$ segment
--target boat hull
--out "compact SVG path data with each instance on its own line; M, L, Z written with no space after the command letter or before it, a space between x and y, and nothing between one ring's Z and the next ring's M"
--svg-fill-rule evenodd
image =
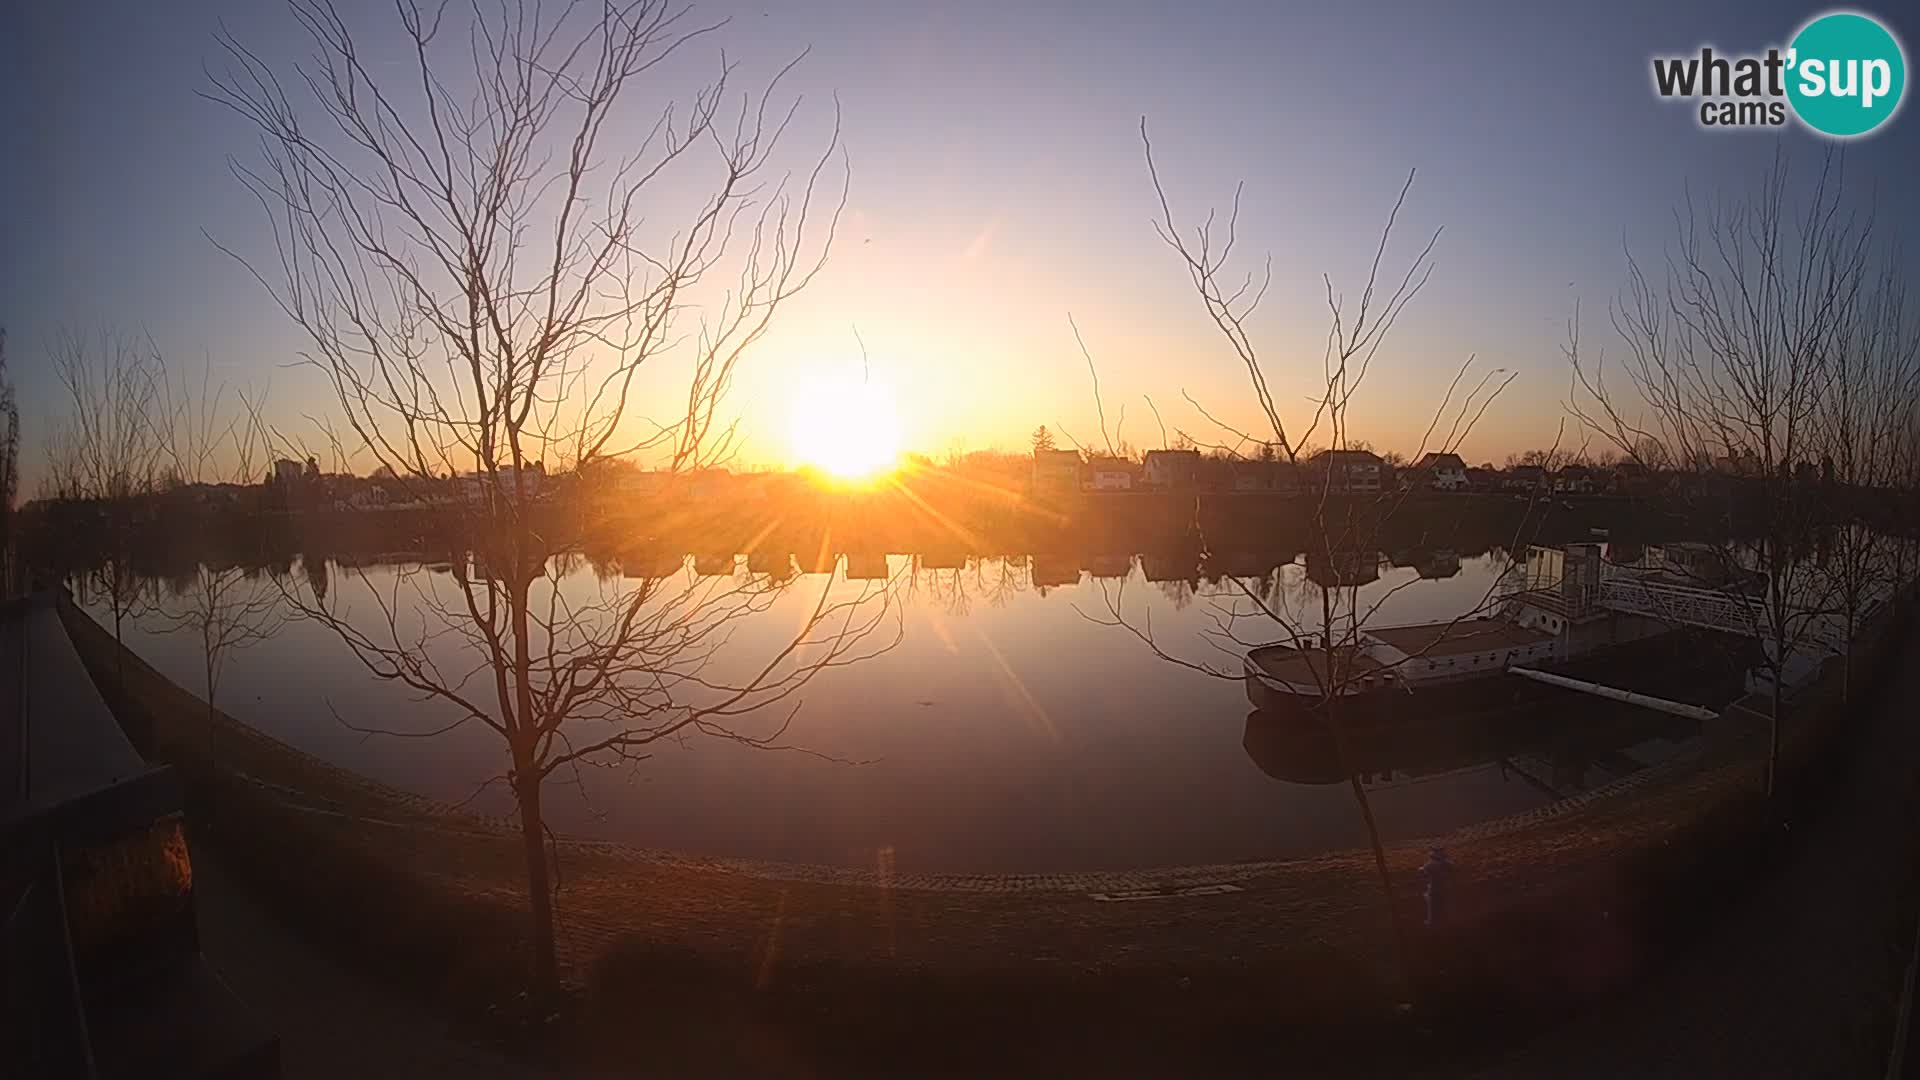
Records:
M1495 671L1485 676L1420 685L1405 684L1340 694L1336 711L1342 724L1349 730L1393 726L1440 714L1469 713L1520 706L1553 698L1555 689ZM1324 698L1297 694L1280 686L1249 664L1243 679L1247 698L1255 709L1282 720L1319 728L1327 727L1327 710Z
M1716 709L1739 695L1745 670L1758 661L1755 643L1708 631L1673 631L1601 650L1567 661L1523 665ZM1565 702L1571 691L1514 676L1501 669L1463 678L1420 682L1394 682L1338 695L1336 714L1344 732L1391 728L1430 719L1551 706ZM1325 731L1331 728L1323 695L1294 693L1264 673L1249 658L1243 679L1248 702L1275 721Z
M1427 776L1479 765L1522 753L1544 753L1553 758L1591 761L1602 760L1605 754L1648 739L1683 739L1698 732L1697 723L1652 712L1607 710L1603 700L1575 696L1550 710L1504 710L1461 717L1435 716L1389 727L1351 732L1338 741L1327 732L1279 721L1258 709L1247 716L1242 745L1251 760L1269 777L1288 783L1319 785L1345 782L1356 774L1365 779L1376 775ZM1578 717L1579 723L1559 722Z

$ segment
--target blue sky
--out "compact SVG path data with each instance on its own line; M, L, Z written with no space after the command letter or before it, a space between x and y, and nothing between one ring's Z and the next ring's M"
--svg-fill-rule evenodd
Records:
M745 364L733 403L745 422L750 460L787 461L782 409L795 384L849 364L856 325L898 402L903 439L919 448L1018 446L1042 422L1090 439L1098 425L1066 316L1071 311L1099 359L1110 413L1126 400L1130 441L1154 444L1141 395L1152 395L1171 427L1207 428L1179 399L1183 390L1234 422L1253 423L1243 376L1149 226L1154 207L1136 129L1146 114L1176 208L1194 218L1246 181L1241 243L1274 256L1275 286L1254 327L1282 396L1295 401L1317 367L1325 323L1320 274L1356 290L1378 229L1409 169L1419 174L1402 220L1406 245L1443 225L1434 281L1401 321L1354 416L1355 435L1410 451L1451 372L1468 354L1521 375L1465 449L1476 461L1552 440L1568 378L1558 347L1576 300L1587 311L1589 344L1605 345L1603 312L1624 281L1623 245L1657 254L1683 194L1745 189L1782 147L1805 175L1827 145L1796 127L1732 133L1699 130L1687 106L1654 98L1648 57L1712 45L1739 52L1783 43L1820 5L1742 3L1552 4L906 3L847 0L830 3L700 3L700 15L734 20L692 60L710 64L720 47L760 77L810 46L790 88L805 97L797 151L814 146L837 94L852 173L847 223L827 270ZM282 420L328 407L314 374L289 367L303 344L296 330L205 233L255 255L268 251L260 212L228 172L225 157L255 152L236 118L198 96L220 23L280 67L299 51L298 30L279 6L259 0L12 4L0 42L0 303L32 455L59 405L44 348L61 325L149 331L177 366L210 362L221 380L267 388ZM1920 121L1909 107L1886 131L1847 146L1848 188L1911 250L1920 211L1900 195L1920 164ZM342 3L357 19L392 20L387 5ZM1864 5L1900 32L1915 32L1892 6Z

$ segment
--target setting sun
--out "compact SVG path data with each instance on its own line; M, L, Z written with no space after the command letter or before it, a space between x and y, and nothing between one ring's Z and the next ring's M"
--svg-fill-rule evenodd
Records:
M868 478L893 467L900 451L900 429L892 398L884 389L869 382L832 378L810 381L791 402L789 425L792 453L799 463L810 465L844 479Z

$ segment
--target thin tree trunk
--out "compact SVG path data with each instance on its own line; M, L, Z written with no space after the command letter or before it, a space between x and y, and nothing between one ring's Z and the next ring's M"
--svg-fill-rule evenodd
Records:
M1777 771L1781 740L1781 720L1785 663L1783 656L1775 661L1772 683L1772 703L1769 727L1769 751L1767 760L1765 792L1766 797L1770 802L1775 792Z
M533 979L535 991L544 996L558 990L552 891L549 886L540 799L542 778L533 757L539 736L531 689L530 626L524 548L517 542L510 547L514 561L509 601L515 648L516 703L519 711L517 739L513 748L533 927Z
M536 992L545 996L557 990L557 975L553 899L548 877L541 803L541 780L528 764L516 785L519 807L533 929L532 975Z
M1846 636L1843 644L1842 695L1843 704L1851 704L1851 679L1853 667L1853 652L1855 640L1858 632L1855 619L1855 613L1858 609L1857 603L1849 599L1846 617Z
M1783 685L1788 663L1786 630L1788 611L1782 558L1792 558L1790 549L1783 553L1782 548L1787 547L1777 535L1763 538L1763 550L1769 572L1767 604L1772 623L1771 632L1775 648L1773 653L1769 743L1766 771L1765 796L1770 804L1776 789L1781 736ZM1774 507L1774 492L1764 488L1763 507Z
M1361 813L1387 906L1403 989L1411 999L1413 989L1408 945L1384 848L1376 821L1359 774L1349 771L1349 781Z
M116 595L113 599L114 634L116 646L114 653L115 669L115 694L120 704L124 705L126 696L124 686L124 655L125 649L122 634L122 622L123 608Z
M1322 590L1322 645L1324 652L1324 668L1329 689L1326 702L1326 714L1335 742L1336 755L1342 770L1348 773L1351 788L1362 817L1385 900L1394 942L1398 972L1404 994L1412 998L1412 980L1409 951L1383 843L1366 791L1358 773L1352 770L1343 720L1338 707L1339 685L1335 667L1337 653L1333 629L1335 606L1329 603L1327 590Z
M214 762L215 707L214 702L214 663L210 649L206 657L205 666L206 688L206 727L204 745L207 766L211 768Z

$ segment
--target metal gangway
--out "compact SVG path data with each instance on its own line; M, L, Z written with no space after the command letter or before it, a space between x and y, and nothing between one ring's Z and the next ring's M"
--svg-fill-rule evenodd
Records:
M1556 582L1561 604L1569 615L1598 610L1645 617L1664 622L1770 641L1775 613L1768 597L1733 587L1715 588L1664 580L1656 566L1622 565L1601 561L1596 545L1568 545L1563 576ZM1787 637L1801 645L1843 654L1848 647L1845 618L1837 611L1790 602L1779 615L1787 621Z
M1665 582L1603 569L1595 606L1616 612L1646 616L1673 623L1770 640L1775 612L1763 597ZM1787 638L1840 653L1846 651L1848 643L1844 618L1837 612L1789 604L1778 614L1788 622Z
M1748 669L1746 686L1750 693L1779 682L1785 687L1799 687L1819 671L1826 657L1846 654L1852 649L1845 614L1832 608L1803 603L1773 604L1771 589L1755 596L1758 576L1749 574L1720 589L1670 579L1673 564L1615 564L1602 559L1598 544L1568 544L1564 550L1535 547L1529 553L1525 601L1565 620L1569 628L1588 615L1605 612L1649 619L1672 626L1688 626L1758 640L1770 659L1767 665ZM1704 721L1714 715L1713 710L1536 669L1510 666L1508 672L1530 680ZM1885 591L1867 598L1853 625L1869 625L1891 599ZM1786 656L1775 656L1774 619L1785 621Z

